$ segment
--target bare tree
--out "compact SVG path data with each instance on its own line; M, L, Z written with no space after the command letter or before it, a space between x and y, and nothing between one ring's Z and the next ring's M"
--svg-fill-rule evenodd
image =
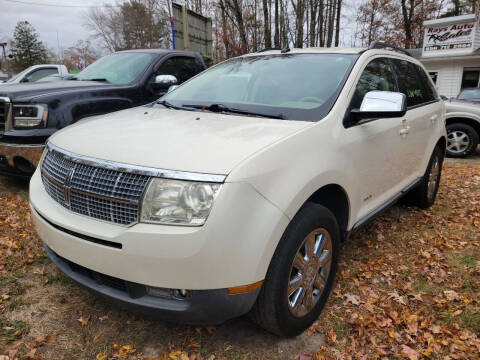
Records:
M102 8L91 8L86 16L87 22L86 26L92 31L94 37L100 39L106 49L113 51L128 49L143 48L151 48L167 46L169 41L168 19L164 3L159 0L129 0L121 5L120 7L106 6Z

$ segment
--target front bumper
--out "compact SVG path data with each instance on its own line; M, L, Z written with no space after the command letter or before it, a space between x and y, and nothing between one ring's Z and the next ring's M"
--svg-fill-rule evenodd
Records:
M108 298L123 306L151 317L178 323L186 323L194 325L216 325L232 318L240 316L248 312L252 307L258 295L260 289L248 293L229 295L227 289L205 290L190 291L184 299L172 297L159 297L148 295L144 285L129 282L107 276L95 272L71 262L61 257L45 244L46 253L60 270L79 284L100 295Z
M0 175L4 175L26 177L30 177L33 173L38 164L43 152L45 145L43 144L27 144L5 143L0 142Z
M41 239L59 256L96 272L131 282L162 288L196 290L222 289L253 284L264 279L277 244L288 224L288 218L276 207L265 199L251 186L245 183L224 183L219 193L206 224L198 227L160 225L140 223L127 227L98 220L69 211L50 197L43 186L39 168L30 180L30 201L34 223Z

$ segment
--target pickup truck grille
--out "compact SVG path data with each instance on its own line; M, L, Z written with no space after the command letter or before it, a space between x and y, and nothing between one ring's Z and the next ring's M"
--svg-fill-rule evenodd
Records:
M54 200L66 208L76 213L109 222L124 225L131 225L138 222L138 216L141 199L150 178L149 176L81 163L76 159L55 150L49 149L42 163L41 169L42 181L47 192Z

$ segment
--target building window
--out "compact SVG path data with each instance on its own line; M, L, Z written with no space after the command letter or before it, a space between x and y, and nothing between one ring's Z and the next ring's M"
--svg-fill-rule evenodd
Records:
M480 72L480 68L464 68L462 79L461 88L468 88L477 87L479 86Z
M429 76L430 76L432 80L435 85L437 84L438 72L429 72Z

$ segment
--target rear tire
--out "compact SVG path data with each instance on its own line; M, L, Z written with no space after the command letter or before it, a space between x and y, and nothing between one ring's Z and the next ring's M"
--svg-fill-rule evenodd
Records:
M270 264L262 289L250 314L255 322L268 331L283 337L290 337L298 335L308 328L318 317L325 304L332 287L338 262L340 237L339 227L333 214L326 208L315 203L307 202L298 212L288 226L279 243Z
M444 158L444 153L441 147L437 145L434 150L428 164L427 169L420 183L420 185L411 192L408 197L411 203L423 209L426 209L430 207L434 204L438 190L441 177L442 166Z
M476 149L478 145L479 141L479 136L474 128L469 125L461 123L454 123L447 125L447 157L462 158L473 153Z

